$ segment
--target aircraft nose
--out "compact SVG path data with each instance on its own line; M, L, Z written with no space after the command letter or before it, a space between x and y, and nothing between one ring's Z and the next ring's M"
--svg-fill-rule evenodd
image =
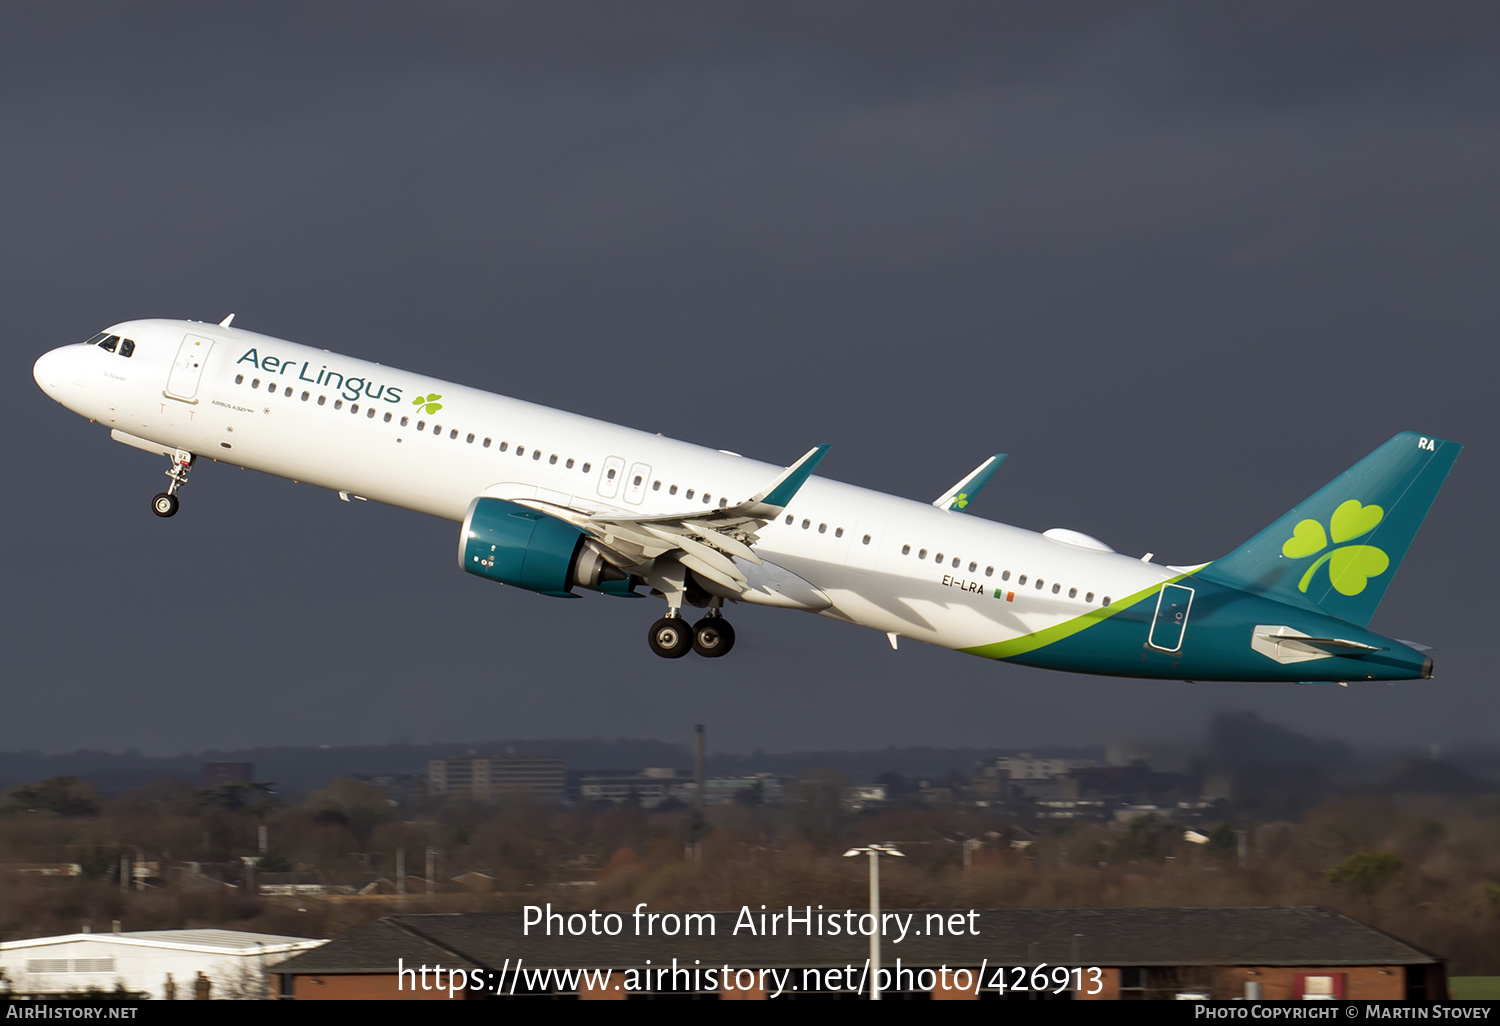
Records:
M56 400L66 370L65 365L66 359L61 348L44 353L34 364L33 373L35 379L44 392Z

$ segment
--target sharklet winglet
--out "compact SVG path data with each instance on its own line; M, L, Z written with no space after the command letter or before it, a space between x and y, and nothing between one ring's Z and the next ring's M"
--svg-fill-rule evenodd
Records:
M935 507L957 512L963 510L978 494L988 482L992 475L1007 458L1008 454L1001 453L991 456L932 503Z
M778 515L791 501L825 456L831 446L824 444L816 446L787 468L764 490L742 504L740 508L748 510L752 509L768 511L771 516Z

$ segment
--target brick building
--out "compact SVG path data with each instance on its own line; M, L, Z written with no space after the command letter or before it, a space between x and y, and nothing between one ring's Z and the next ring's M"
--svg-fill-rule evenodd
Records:
M1010 910L912 911L911 932L898 944L888 934L881 953L886 970L905 969L884 996L888 999L1175 999L1180 997L1284 999L1421 1000L1447 997L1443 959L1328 909L1298 908ZM778 1000L854 998L859 987L845 970L864 966L869 944L864 935L770 936L739 930L741 912L706 913L695 929L665 921L652 936L640 936L628 911L616 937L525 930L522 913L390 916L289 960L274 971L278 996L294 999L470 999L492 997L575 999L679 998L759 1000L776 980L785 982ZM1018 968L1046 963L1049 972L1078 966L1084 990L1068 984L1044 995L1012 990ZM645 967L680 970L653 983L640 975ZM421 970L439 966L448 974L441 989ZM460 988L449 993L454 969L468 975ZM707 977L700 970L728 967L731 973ZM534 975L516 976L517 964Z

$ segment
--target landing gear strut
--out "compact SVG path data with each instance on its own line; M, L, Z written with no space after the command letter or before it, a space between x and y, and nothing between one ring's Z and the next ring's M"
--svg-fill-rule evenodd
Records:
M159 493L153 497L152 504L153 511L157 516L165 518L173 516L178 511L180 503L176 493L179 488L186 484L189 472L195 460L195 456L187 451L179 449L173 453L171 467L165 472L171 481L167 491Z

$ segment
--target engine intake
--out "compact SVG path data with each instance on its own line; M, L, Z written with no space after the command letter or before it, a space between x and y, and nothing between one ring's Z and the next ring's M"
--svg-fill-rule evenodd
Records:
M507 500L482 496L471 501L462 526L458 556L461 568L472 574L549 596L577 598L570 588L576 585L615 595L636 596L632 589L634 582L622 571L607 562L580 529L560 519Z

